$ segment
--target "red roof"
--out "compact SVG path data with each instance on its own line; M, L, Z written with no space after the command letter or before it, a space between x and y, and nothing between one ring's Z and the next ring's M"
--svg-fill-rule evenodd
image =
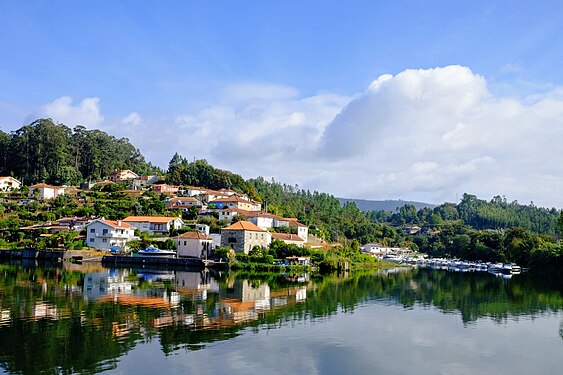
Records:
M132 228L134 229L135 227L128 224L122 221L100 220L99 221L115 228Z
M252 231L267 232L267 231L261 228L250 222L246 221L240 221L227 227L222 229L223 230L237 230Z
M209 237L203 233L199 232L186 232L176 237L179 239L190 239L207 240L211 240L213 239Z

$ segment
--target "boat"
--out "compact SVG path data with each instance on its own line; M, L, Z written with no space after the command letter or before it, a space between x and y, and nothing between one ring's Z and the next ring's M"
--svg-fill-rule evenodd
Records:
M139 250L138 255L142 257L163 258L176 258L177 256L176 252L171 250L162 250L155 247L151 245L152 246L150 246L143 250Z

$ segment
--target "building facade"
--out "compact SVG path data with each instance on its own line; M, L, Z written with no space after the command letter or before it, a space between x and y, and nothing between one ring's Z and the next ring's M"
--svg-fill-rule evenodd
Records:
M132 226L122 221L114 221L99 219L97 219L86 226L86 242L87 246L103 250L109 250L112 248L117 248L120 250L127 250L127 242L137 239L134 234L135 227Z

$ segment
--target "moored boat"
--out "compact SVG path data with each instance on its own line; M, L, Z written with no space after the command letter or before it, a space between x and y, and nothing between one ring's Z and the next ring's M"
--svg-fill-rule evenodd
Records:
M142 257L150 257L171 258L176 258L177 255L175 251L169 250L162 250L155 247L151 245L152 246L150 246L143 250L139 250L138 254Z

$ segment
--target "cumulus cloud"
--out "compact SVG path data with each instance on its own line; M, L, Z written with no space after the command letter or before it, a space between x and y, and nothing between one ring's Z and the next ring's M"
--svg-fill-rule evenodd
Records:
M563 179L559 163L563 158L559 140L563 138L563 88L549 89L542 94L521 98L495 95L488 89L486 78L463 66L449 66L431 69L406 70L395 75L385 74L375 79L363 92L352 97L326 93L304 96L296 88L266 84L234 84L217 93L213 104L165 118L144 119L135 111L117 121L103 124L104 130L119 136L126 136L153 162L164 167L176 151L189 158L205 158L215 165L241 174L247 178L261 176L346 197L375 199L398 198L435 202L452 201L466 191L487 199L500 193L525 203L533 200L536 204L563 207L563 200L559 192ZM70 98L63 97L43 107L43 111L59 121L94 126L102 121L97 98L86 99L74 107Z
M33 118L51 118L58 123L63 123L69 126L82 125L91 128L95 128L101 125L104 119L100 111L99 98L95 97L83 99L78 105L73 105L73 99L68 96L64 96L42 106L37 112L33 114Z

